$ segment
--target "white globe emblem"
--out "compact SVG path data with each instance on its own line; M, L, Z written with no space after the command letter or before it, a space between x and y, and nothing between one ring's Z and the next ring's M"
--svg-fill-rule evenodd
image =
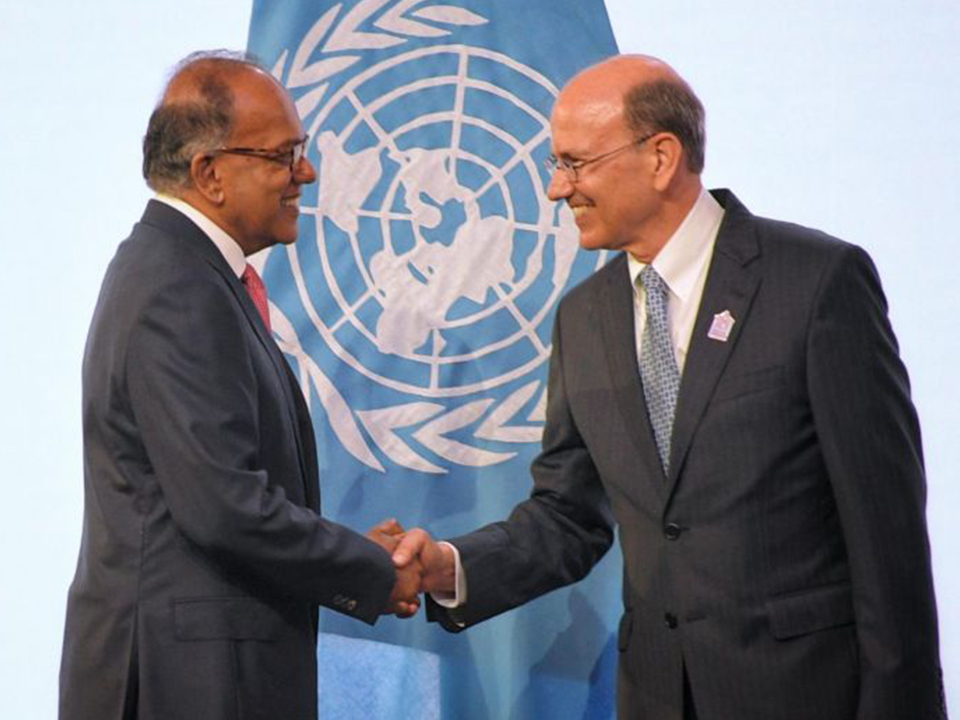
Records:
M486 49L456 45L420 49L391 58L354 76L325 103L312 127L320 157L317 207L303 209L316 215L316 245L301 242L290 256L300 298L325 343L343 362L382 386L424 397L452 397L488 390L529 374L549 357L549 315L567 284L577 255L576 227L569 209L546 199L541 160L549 151L548 111L557 90L544 76L506 56ZM306 252L322 270L325 288L312 293L300 266L308 260ZM601 253L593 267L606 261Z

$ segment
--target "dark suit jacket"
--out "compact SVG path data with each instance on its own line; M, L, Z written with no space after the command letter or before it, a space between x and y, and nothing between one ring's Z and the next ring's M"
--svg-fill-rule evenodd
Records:
M306 405L289 369L243 287L215 246L188 218L168 206L152 201L108 268L92 322L83 363L83 405L85 500L82 544L76 576L69 593L61 673L60 718L82 720L143 719L312 718L317 716L316 633L317 605L324 605L372 623L385 605L396 577L388 554L365 537L319 517L319 485L314 439Z
M468 583L468 604L454 613L466 627L585 575L608 548L617 525L624 559L624 613L619 631L619 717L680 720L684 666L701 720L918 720L942 717L936 614L924 513L925 485L918 424L876 271L864 251L815 231L752 216L727 190L714 193L725 209L682 378L673 433L670 475L664 478L644 404L634 344L633 300L625 257L619 257L571 292L560 305L555 329L543 452L533 464L534 492L508 519L452 541L459 548ZM713 316L728 310L736 321L726 342L707 337ZM450 615L431 605L431 615L456 631Z

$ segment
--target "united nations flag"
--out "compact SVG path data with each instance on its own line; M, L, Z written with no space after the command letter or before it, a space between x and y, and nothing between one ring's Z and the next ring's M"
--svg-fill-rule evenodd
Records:
M304 189L299 242L275 249L255 259L271 290L271 322L310 402L317 431L325 516L362 530L389 516L443 538L504 517L532 487L528 469L542 433L552 320L560 297L606 261L605 255L580 252L571 211L546 200L549 115L557 91L574 72L617 51L602 0L348 0L338 2L255 0L248 46L292 93L310 138L308 157L318 167L319 183ZM619 611L620 557L608 557L585 582L454 636L422 620L384 619L373 629L331 612L322 613L320 647L320 716L327 719L387 718L607 718L613 715L615 652L614 623Z

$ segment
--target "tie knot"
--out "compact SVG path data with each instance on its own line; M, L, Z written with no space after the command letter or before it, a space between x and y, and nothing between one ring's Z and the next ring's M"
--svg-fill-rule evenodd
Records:
M260 277L255 268L251 264L247 264L241 276L241 282L253 288L266 288L261 277Z
M665 282L652 265L648 265L641 270L639 277L640 281L648 294L655 294L662 297L666 296L668 288Z

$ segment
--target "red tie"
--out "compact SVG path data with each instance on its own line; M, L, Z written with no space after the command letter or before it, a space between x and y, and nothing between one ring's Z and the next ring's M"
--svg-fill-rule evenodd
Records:
M271 332L271 327L269 315L267 290L263 281L253 266L248 263L240 278L258 311L262 319L267 330Z

